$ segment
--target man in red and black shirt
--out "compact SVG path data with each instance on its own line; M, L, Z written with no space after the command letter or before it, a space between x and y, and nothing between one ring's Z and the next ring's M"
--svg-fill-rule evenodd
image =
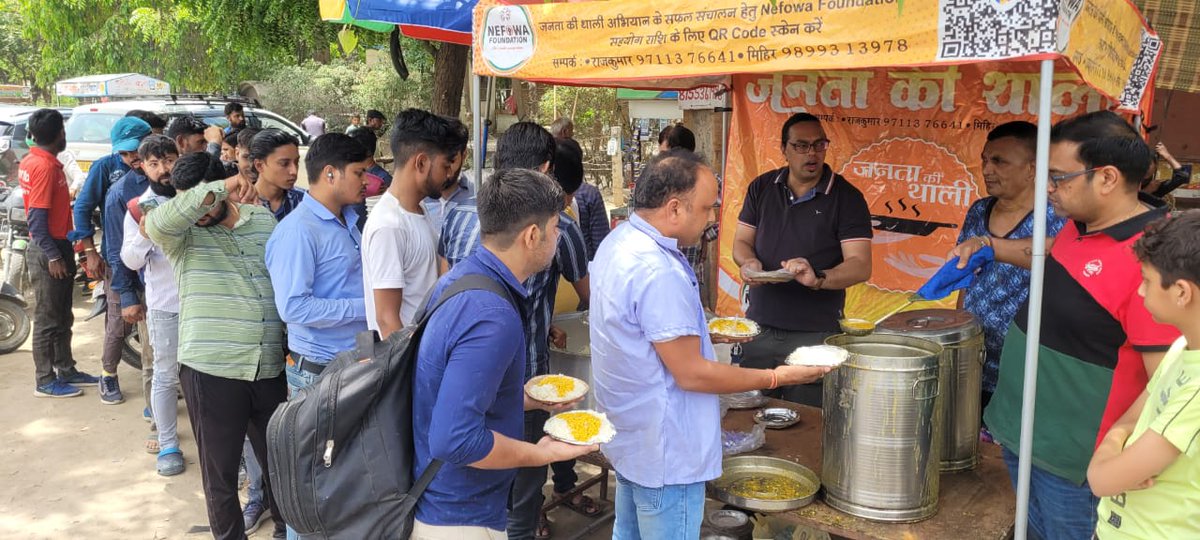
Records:
M1032 538L1090 539L1095 529L1097 500L1086 483L1086 471L1096 444L1141 394L1167 348L1180 334L1175 328L1154 322L1137 292L1141 282L1140 265L1131 249L1147 224L1167 214L1162 201L1139 194L1139 184L1152 159L1152 151L1131 126L1113 112L1101 111L1062 121L1051 132L1049 199L1056 213L1068 220L1052 244L1045 268L1045 290L1051 293L1041 307L1042 325L1039 347L1029 517ZM996 391L985 411L984 421L1002 449L1015 485L1024 384L1026 334L1029 304L1024 302L1005 337ZM985 243L992 245L1000 262L1029 266L1029 240L990 239L962 244L954 252L963 257Z
M748 317L760 325L763 331L757 339L742 346L742 366L757 368L775 368L798 346L821 344L826 337L839 331L838 321L845 303L845 289L869 279L871 271L871 228L869 208L862 193L824 162L829 141L818 118L805 112L792 115L782 127L781 150L788 163L786 167L766 172L751 182L739 217L734 244L734 260L741 268L742 280L750 285ZM782 398L814 406L821 407L821 387L819 383L783 389ZM773 284L757 283L746 274L783 268L795 275L794 281Z
M72 397L81 395L83 391L71 385L97 384L98 378L76 370L71 348L73 281L76 270L73 248L66 237L72 226L70 193L62 165L55 157L66 148L66 139L62 114L52 109L41 109L33 113L28 120L27 128L36 145L21 162L18 175L30 229L31 242L26 253L26 263L34 289L35 301L32 350L37 373L35 397Z

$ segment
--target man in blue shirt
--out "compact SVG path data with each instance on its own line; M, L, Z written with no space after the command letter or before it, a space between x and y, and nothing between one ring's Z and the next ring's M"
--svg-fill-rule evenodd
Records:
M106 299L108 303L105 324L105 334L101 357L103 370L108 375L115 376L126 338L131 328L122 320L120 299L117 293L111 289L112 279L110 269L97 249L93 238L95 231L92 222L92 214L99 208L103 217L103 207L112 184L133 168L140 166L140 158L137 151L142 139L151 134L151 125L140 118L127 116L117 121L109 134L113 144L113 153L94 162L83 187L77 195L73 208L75 229L67 236L69 240L82 245L89 275L95 279L103 279ZM124 401L117 387L116 393L106 392L105 373L101 373L100 392L103 404L115 404ZM108 380L108 391L115 383L115 377ZM119 255L120 243L116 242L115 247Z
M277 220L281 220L295 208L304 197L304 191L295 187L300 166L299 141L279 129L265 129L254 135L250 142L250 158L253 162L254 186L258 194L260 205L272 211Z
M176 144L168 137L161 135L150 135L143 140L139 147L138 152L141 162L138 168L132 169L111 186L106 197L103 213L104 239L102 251L111 274L111 289L116 295L108 299L110 307L115 306L120 309L122 322L126 325L144 323L146 310L142 297L144 290L139 274L126 266L121 258L121 249L124 237L124 222L128 203L142 195L152 183L173 193L174 189L158 183L165 176L169 178L170 170L178 156ZM100 385L101 401L107 404L123 403L123 397L116 372L119 357L111 360L113 364L104 364ZM153 356L149 347L143 347L143 353L142 363L145 410L151 409L150 388L153 378ZM139 335L148 341L148 333L140 330ZM147 443L158 441L156 437Z
M645 167L634 192L634 213L604 241L591 268L595 285L590 320L595 399L614 425L618 435L602 449L618 474L614 539L697 539L703 514L705 482L721 475L721 423L717 394L771 388L817 380L830 369L785 365L770 369L748 369L716 362L694 274L678 246L696 244L713 218L719 195L715 175L693 152L674 150L660 154Z
M309 191L297 208L279 223L266 246L266 260L279 313L288 330L289 363L285 369L290 389L294 392L311 384L337 354L354 348L356 334L367 330L360 248L361 237L356 225L358 216L352 207L362 200L365 187L364 173L367 167L367 151L344 133L330 133L315 140L309 151L305 165L312 181Z
M415 459L414 474L418 476L436 459L445 462L416 506L415 539L505 538L506 508L517 467L545 467L548 463L572 459L596 450L595 446L573 446L543 437L535 444L524 442L522 411L542 406L524 396L526 346L521 316L506 299L487 291L467 291L452 298L432 315L421 341L416 364L413 390ZM506 287L514 300L527 297L522 281L545 268L555 256L558 231L556 222L562 206L562 191L546 176L529 170L499 170L480 190L478 200L483 245L438 281L431 302L435 301L459 276L481 273Z

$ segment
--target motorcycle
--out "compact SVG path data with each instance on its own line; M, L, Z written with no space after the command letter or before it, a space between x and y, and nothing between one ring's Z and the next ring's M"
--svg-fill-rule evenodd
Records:
M28 304L25 300L30 284L25 263L25 251L29 242L21 189L2 186L0 190L0 238L4 242L0 254L3 281L0 285L0 354L6 354L15 350L25 342L31 331L31 321L27 310Z

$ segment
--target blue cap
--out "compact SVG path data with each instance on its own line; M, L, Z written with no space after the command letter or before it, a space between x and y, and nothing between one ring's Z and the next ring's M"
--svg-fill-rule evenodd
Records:
M112 148L113 152L127 152L136 151L140 144L141 140L151 133L151 127L147 122L139 118L133 117L123 117L115 123L110 133L110 138L112 142Z

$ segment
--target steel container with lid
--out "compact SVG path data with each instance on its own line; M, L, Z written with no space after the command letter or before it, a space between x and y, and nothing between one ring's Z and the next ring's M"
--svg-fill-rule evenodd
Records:
M944 387L946 392L941 467L942 472L967 470L977 466L981 411L981 378L985 354L983 330L973 315L965 310L938 309L926 309L897 313L879 324L875 334L910 336L931 341L944 346L941 361L947 365L950 374Z
M836 335L826 339L826 344L842 347L850 353L848 360L823 378L823 399L822 480L826 504L848 514L877 521L910 522L928 518L937 512L943 404L941 346L931 341L905 336L872 334L865 336Z

